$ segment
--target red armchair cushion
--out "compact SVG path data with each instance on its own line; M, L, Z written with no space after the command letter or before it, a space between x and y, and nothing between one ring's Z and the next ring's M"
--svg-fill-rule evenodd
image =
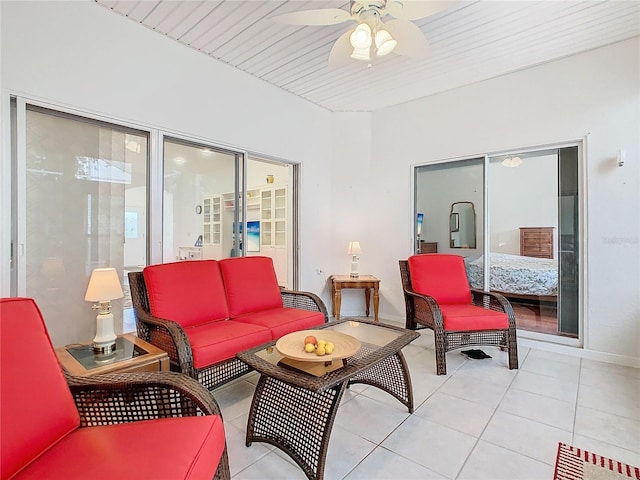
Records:
M79 426L79 416L56 356L39 309L32 299L22 298L6 298L0 300L0 363L2 371L0 377L0 437L2 442L0 471L3 479L9 477L52 445L59 441ZM48 478L44 473L40 478Z
M265 327L227 320L229 321L214 322L185 329L193 354L193 363L197 370L234 357L236 353L256 346L271 341L271 332Z
M225 438L222 420L217 416L202 416L148 420L114 425L80 428L59 441L17 476L15 480L52 478L79 479L111 478L116 479L196 479L213 478L225 445ZM7 442L3 442L3 450Z
M439 305L443 316L444 331L472 331L485 330L508 329L509 325L508 317L506 313L496 311L472 305Z
M218 262L214 260L193 260L148 266L142 271L148 293L150 311L152 315L177 322L184 327L192 326L227 319L229 315L225 293L225 288L223 284Z
M415 292L433 297L440 304L470 304L472 299L468 280L462 256L446 254L423 254L409 257L408 262L412 288Z
M220 269L224 280L231 319L244 314L283 306L282 299L271 257L251 256L245 257L228 258L219 261Z
M275 340L289 333L296 331L310 328L324 323L324 315L319 312L288 308L276 308L258 312L250 313L233 319L234 322L239 322L262 326L270 329L272 334L272 340Z

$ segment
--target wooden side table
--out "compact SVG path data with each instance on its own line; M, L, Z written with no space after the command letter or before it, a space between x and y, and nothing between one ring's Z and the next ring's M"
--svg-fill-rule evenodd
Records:
M61 365L68 374L76 376L90 376L111 373L161 371L169 371L169 358L166 352L140 339L133 334L118 335L116 342L116 348L113 352L106 354L94 354L92 349L91 342L68 345L56 349L56 354Z
M338 320L340 319L341 299L341 290L348 288L360 288L364 289L365 297L365 311L367 318L369 315L369 309L371 294L371 290L373 290L373 296L374 318L375 322L378 322L379 299L379 286L380 280L372 275L361 275L357 278L353 278L348 275L331 275L330 279L332 286L333 316Z

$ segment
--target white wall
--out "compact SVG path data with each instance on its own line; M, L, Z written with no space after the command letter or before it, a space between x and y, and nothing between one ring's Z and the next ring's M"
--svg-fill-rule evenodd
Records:
M595 355L602 353L608 359L640 366L640 198L639 152L640 144L640 40L637 38L610 46L377 112L373 116L373 134L372 163L376 166L367 182L393 186L373 206L387 218L387 235L378 235L370 247L380 263L382 281L389 285L380 307L385 316L403 318L404 308L397 265L398 258L406 258L411 252L411 222L410 165L449 158L466 157L503 150L539 146L587 137L586 157L583 166L585 209L583 270L585 274L584 347ZM615 160L617 149L626 149L627 161L624 167L618 167ZM334 202L346 202L347 196L335 198Z
M8 92L93 114L148 127L155 127L225 146L237 147L268 156L303 163L301 170L301 243L306 246L301 253L302 265L324 263L328 214L322 212L331 182L331 169L326 167L331 157L331 113L268 84L207 57L107 10L91 1L22 2L2 1L0 5L1 35L0 47L2 100L6 103ZM5 142L8 138L8 105L3 103L2 193L2 247L0 251L0 295L9 296L9 273L8 244L10 194L8 189L9 159ZM88 309L86 325L78 326L78 331L64 333L70 342L92 337L96 318ZM314 290L317 286L317 276L303 267L300 288Z

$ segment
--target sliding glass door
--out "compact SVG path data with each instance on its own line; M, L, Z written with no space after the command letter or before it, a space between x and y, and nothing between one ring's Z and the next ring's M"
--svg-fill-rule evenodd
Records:
M294 170L294 165L253 157L246 159L245 154L165 136L163 143L164 171L163 194L163 262L196 259L219 259L238 256L259 255L272 257L280 286L288 287L294 284L293 258Z
M511 303L516 315L517 327L524 330L553 334L558 334L558 318L557 314L558 298L558 156L556 149L490 157L489 166L489 255L490 289L504 295Z
M83 298L93 269L101 267L115 267L124 285L125 263L143 264L147 262L146 231L147 168L149 138L147 133L121 126L55 111L14 101L17 136L14 151L22 152L16 156L15 205L16 218L12 239L16 272L14 279L16 294L35 298L47 323L54 345L91 339L95 334L95 313ZM113 311L118 332L123 330L123 305L126 299L113 301Z
M297 165L254 156L247 160L246 153L165 135L156 130L146 131L98 119L50 109L16 97L10 101L12 176L10 294L35 298L42 311L55 346L88 341L95 336L96 315L84 297L90 275L96 267L114 267L121 280L124 298L111 302L117 333L136 331L128 282L128 271L140 271L150 263L169 262L193 259L217 259L247 255L263 255L273 258L279 285L296 289L296 225Z
M240 255L242 251L242 238L237 236L241 230L239 226L244 211L240 193L242 183L243 161L243 153L217 149L211 146L165 137L163 144L164 159L163 206L163 262L168 262L193 259L218 259Z
M579 146L570 146L520 152L421 166L415 168L415 177L417 253L444 252L464 256L471 287L500 292L512 303L516 317L517 327L522 330L576 339L579 335L579 172L578 168Z
M416 209L416 252L421 253L454 253L469 258L481 258L484 242L482 233L484 221L484 157L417 167L415 175Z

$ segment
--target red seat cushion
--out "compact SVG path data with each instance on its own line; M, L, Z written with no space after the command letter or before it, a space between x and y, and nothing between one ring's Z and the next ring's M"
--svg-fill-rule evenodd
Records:
M224 281L231 319L244 314L283 306L282 299L271 257L251 256L245 257L228 258L219 261L220 268Z
M444 331L471 331L486 330L507 329L509 326L509 321L506 313L496 311L472 305L440 305L441 310L443 317Z
M233 318L233 322L239 322L262 326L270 329L272 334L272 339L275 340L287 334L292 332L309 328L319 325L324 324L324 315L319 312L289 308L276 308L258 312L252 313Z
M272 339L270 330L261 326L227 320L229 321L215 322L184 329L192 349L195 368L200 369L234 357L236 353L270 341Z
M224 429L220 416L211 416L171 418L141 421L115 425L88 427L78 429L61 440L14 478L19 479L43 479L47 478L84 479L108 478L119 479L209 479L213 478L225 445ZM3 440L3 450L6 444Z
M409 257L408 264L412 288L415 292L433 297L440 304L470 304L472 299L463 257L458 255L442 254L423 254Z
M152 315L177 322L184 327L192 326L225 319L229 317L229 312L226 299L225 290L217 260L194 260L148 266L143 270L143 274L148 294L150 311Z
M0 424L1 454L0 470L2 479L8 478L25 465L79 426L79 417L75 404L60 367L39 309L32 299L24 298L0 298L0 403L1 407ZM40 478L51 478L51 470L47 475L43 474Z

